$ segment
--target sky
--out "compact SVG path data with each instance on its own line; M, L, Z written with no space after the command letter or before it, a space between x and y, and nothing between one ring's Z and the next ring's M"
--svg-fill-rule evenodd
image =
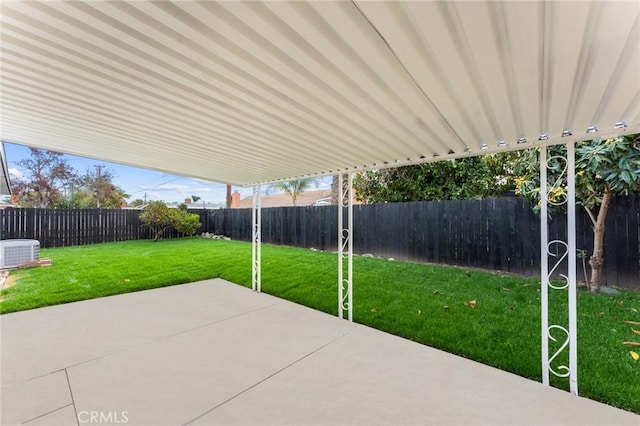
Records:
M86 158L65 154L63 158L80 174L84 174L89 170L92 174L97 172L95 166L102 165L107 170L111 171L115 176L113 183L124 190L129 196L128 201L139 199L150 201L159 200L167 202L184 202L186 198L196 195L209 204L225 203L226 191L226 185L207 181L199 179L117 164L99 160ZM6 142L4 144L10 175L14 178L18 178L23 174L16 163L22 159L30 157L29 147ZM232 191L238 190L243 198L252 195L252 188L232 187ZM326 189L330 187L330 178L320 179L318 189Z

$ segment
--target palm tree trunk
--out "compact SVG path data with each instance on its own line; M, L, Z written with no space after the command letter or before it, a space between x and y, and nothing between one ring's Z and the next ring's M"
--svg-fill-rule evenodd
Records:
M612 194L608 186L606 186L603 196L602 202L593 228L594 236L593 253L589 261L591 268L590 292L599 293L602 282L602 271L604 264L604 245L605 223L608 210L612 198Z
M338 185L339 180L339 176L337 175L333 175L332 179L331 188L331 205L338 205L339 203L339 197L340 197Z

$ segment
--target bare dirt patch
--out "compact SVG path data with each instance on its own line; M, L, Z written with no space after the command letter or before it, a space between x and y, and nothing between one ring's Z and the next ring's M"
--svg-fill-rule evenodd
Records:
M6 279L3 288L7 288L15 284L17 280L17 277L15 276L9 275Z
M9 271L0 271L0 289L4 289L10 287L15 284L17 280L16 276L9 275ZM6 300L6 296L1 296L0 298L0 302Z

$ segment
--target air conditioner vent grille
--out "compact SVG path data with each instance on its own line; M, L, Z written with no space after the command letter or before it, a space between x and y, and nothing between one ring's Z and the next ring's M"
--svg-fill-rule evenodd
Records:
M4 240L0 241L0 269L13 268L34 261L39 260L39 241L35 240L15 239L13 240Z

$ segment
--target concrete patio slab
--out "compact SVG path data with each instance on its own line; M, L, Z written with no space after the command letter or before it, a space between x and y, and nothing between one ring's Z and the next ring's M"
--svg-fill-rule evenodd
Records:
M254 387L194 422L199 425L253 425L257 424L290 425L310 424L405 425L474 425L582 425L589 424L604 425L621 424L625 421L638 425L640 418L583 398L577 398L566 392L544 386L508 373L365 327L354 329L346 338L338 340L270 379Z
M590 424L640 425L640 416L582 398L468 360L266 295L217 279L0 316L2 368L0 403L2 425L115 424L143 425L222 424L227 425L376 424L387 425L422 424Z
M73 405L66 374L63 370L6 387L1 389L1 403L0 408L2 408L1 424L18 424L28 419L33 419L39 417L63 407Z
M188 330L268 306L280 300L273 298L246 297L247 290L239 286L201 284L195 285L183 285L178 292L175 286L90 300L77 303L61 305L0 316L2 328L2 353L3 383L12 383L22 381L157 340Z
M130 421L135 424L168 425L183 424L238 394L345 334L349 326L323 314L291 304L279 304L266 309L256 311L205 327L199 328L147 345L69 369L70 381L73 385L76 406L79 412L87 410L105 412L117 407L133 407L127 410Z

